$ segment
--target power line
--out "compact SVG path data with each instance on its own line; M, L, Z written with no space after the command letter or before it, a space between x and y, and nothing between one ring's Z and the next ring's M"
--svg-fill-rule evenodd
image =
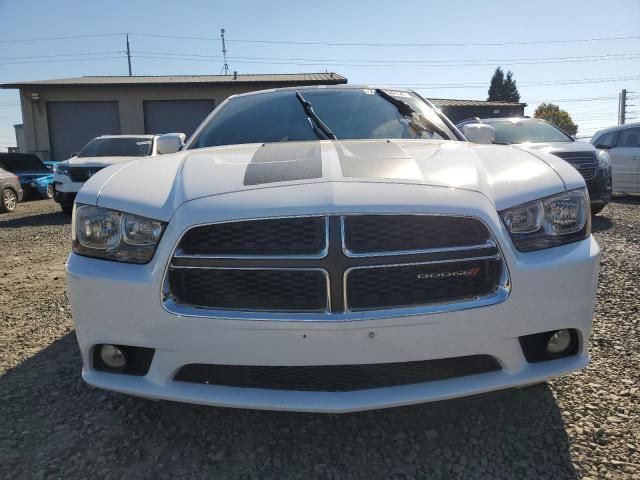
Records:
M108 34L95 34L77 35L69 36L47 37L39 37L20 39L0 40L0 44L13 43L32 42L43 41L58 40L79 39L90 38L107 37L111 37L125 35L122 33L110 33Z
M593 78L569 80L552 81L523 83L519 83L519 86L529 86L527 87L544 86L573 85L581 84L604 83L626 81L640 80L640 76L629 76L625 77ZM486 83L466 83L450 84L426 84L414 83L410 84L402 83L395 83L388 86L394 86L421 89L455 88L488 88Z
M554 99L532 100L528 100L533 103L542 102L578 102L597 101L613 99L617 99L618 97L616 94L611 96L589 97L576 98Z
M438 68L486 66L495 66L496 62L488 63L448 64L420 64L414 63L410 64L394 63L354 63L332 62L311 62L277 61L241 60L237 57L233 57L234 62L240 64L284 65L305 66L313 66L360 67L372 67L376 68L385 67L395 67L406 66L428 68ZM640 54L632 57L622 58L609 58L585 60L570 60L538 62L499 62L503 65L529 65L552 64L577 63L619 60L631 60L640 58ZM190 58L190 55L178 56L171 56L171 54L158 53L154 55L135 55L139 58L180 61L210 62L209 57L201 58Z
M277 40L255 39L229 39L228 41L239 43L303 45L338 46L388 47L454 47L487 46L530 45L576 43L589 42L635 40L640 39L640 36L619 36L615 37L600 37L569 39L499 42L461 42L457 43L443 42L415 43L393 43L371 42L333 42L311 41ZM92 34L12 39L0 40L1 44L14 43L78 39L123 36L127 34L143 37L165 38L208 41L221 39L221 37L201 36L191 36L135 32L119 32L117 33Z
M86 56L95 55L116 54L123 53L119 51L102 51L100 52L81 52L77 53L57 54L39 55L29 56L7 57L1 57L0 60L13 60L34 59L56 57L65 57Z
M458 47L481 46L498 46L521 45L555 44L585 42L640 39L640 36L625 36L623 37L605 37L574 39L558 40L547 40L520 42L491 42L479 43L475 42L471 43L363 43L341 42L292 41L288 40L267 40L245 39L233 39L229 41L240 43L284 44L297 45L345 46L385 47Z
M121 59L124 55L120 55L116 56L89 57L72 59L66 59L44 60L38 60L22 62L8 62L0 63L0 65L9 65L32 64L49 63L68 62L72 62L91 61L96 60L117 59Z
M268 57L256 57L234 56L233 60L238 63L255 64L313 66L317 65L378 67L387 66L457 67L468 66L492 66L498 63L505 65L520 65L566 63L577 63L599 61L628 60L640 58L640 53L629 53L627 54L611 54L592 56L562 57L548 57L525 59L520 60L530 60L521 62L516 59L512 60L507 59L457 60L442 61L426 60L406 60L328 59ZM175 52L141 51L132 52L143 58L161 58L169 60L202 61L209 61L199 59L224 59L224 56L214 55L194 54ZM350 63L360 61L367 63Z
M339 62L356 62L379 63L406 63L410 64L421 63L429 64L452 63L460 62L467 63L488 62L497 63L515 61L536 61L559 60L569 60L586 59L632 57L639 56L640 52L629 52L625 53L596 55L553 57L519 58L501 59L490 58L486 59L467 59L445 60L384 59L352 58L344 58L340 59L332 58L312 58L290 57L269 57L233 56L234 59L253 60L294 61ZM209 55L192 53L176 52L166 52L146 51L140 50L133 53L137 53L158 55L183 56L197 57L217 59L225 58L219 55Z

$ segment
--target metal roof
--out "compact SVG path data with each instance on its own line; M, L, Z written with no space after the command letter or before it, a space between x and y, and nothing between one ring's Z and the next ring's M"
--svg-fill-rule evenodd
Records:
M447 106L464 107L462 106L477 107L489 107L512 106L526 106L526 103L519 102L497 101L469 100L457 99L428 98L432 103L438 107Z
M347 78L334 72L325 73L262 74L214 75L182 75L160 76L89 76L69 78L19 82L8 83L0 85L1 88L9 89L38 86L112 86L151 85L208 84L255 83L269 83L292 84L302 83L309 84L338 84L347 83Z

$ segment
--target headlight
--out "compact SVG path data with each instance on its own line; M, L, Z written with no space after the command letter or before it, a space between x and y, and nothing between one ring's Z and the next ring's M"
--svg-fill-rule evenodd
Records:
M601 168L605 168L611 166L611 162L609 154L606 150L597 150L597 162L599 167Z
M152 258L165 226L163 222L131 214L94 206L84 205L75 205L72 220L72 241L73 251L81 255L131 263L148 263Z
M68 175L69 171L69 166L65 164L59 164L54 166L54 174L61 175Z
M587 238L590 234L589 200L585 189L578 189L548 197L504 210L500 215L517 249L524 252L542 249L578 241Z

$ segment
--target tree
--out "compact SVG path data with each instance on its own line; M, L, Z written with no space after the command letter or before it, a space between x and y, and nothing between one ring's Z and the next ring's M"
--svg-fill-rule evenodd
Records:
M497 67L493 75L488 92L488 101L508 101L517 102L521 99L515 81L513 78L513 73L510 71L507 72L506 78L501 67Z
M496 100L500 100L502 95L503 88L504 82L504 73L501 68L502 67L497 67L495 71L491 80L490 87L488 91L488 101Z
M572 136L576 134L578 130L578 125L575 124L568 112L562 109L557 105L550 103L541 103L536 109L533 117L543 119L563 130Z
M508 101L516 102L520 102L520 96L516 84L515 80L513 79L513 75L511 71L508 71L503 85L504 91L504 95Z

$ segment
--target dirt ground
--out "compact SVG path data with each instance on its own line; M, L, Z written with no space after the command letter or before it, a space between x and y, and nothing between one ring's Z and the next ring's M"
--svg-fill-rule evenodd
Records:
M165 402L154 402L90 388L80 378L81 363L65 291L64 264L70 248L70 217L62 215L53 200L21 203L15 213L0 215L0 478L105 478L278 478L349 478L509 479L640 478L640 198L618 198L594 219L593 230L604 254L591 348L592 364L584 371L537 386L457 400L380 411L342 415L299 414L224 409Z

